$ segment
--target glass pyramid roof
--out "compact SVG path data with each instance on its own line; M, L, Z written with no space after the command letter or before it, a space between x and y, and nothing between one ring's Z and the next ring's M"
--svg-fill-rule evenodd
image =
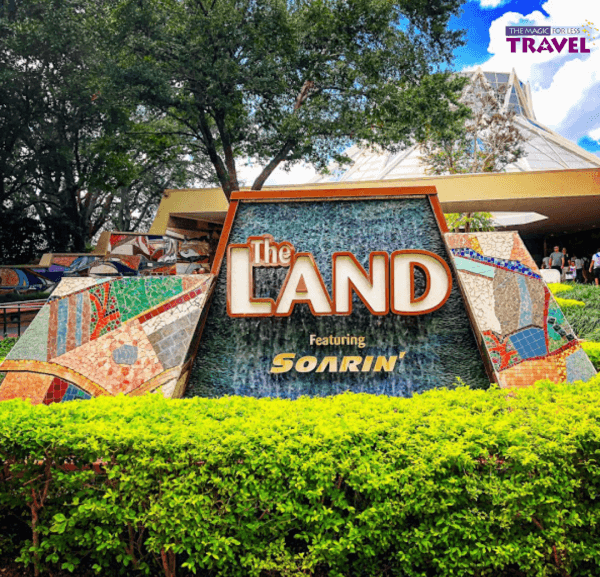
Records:
M590 153L538 122L534 115L530 86L520 81L514 70L509 73L490 72L479 69L473 72L463 73L474 79L479 76L505 109L512 110L516 113L515 123L524 134L527 140L524 145L525 155L505 168L507 172L593 168L600 168L600 157ZM328 175L318 175L310 181L314 183L354 181L386 180L426 176L426 168L421 161L418 145L414 145L396 153L384 152L352 146L346 153L353 161L353 165L341 167L334 165L330 166Z

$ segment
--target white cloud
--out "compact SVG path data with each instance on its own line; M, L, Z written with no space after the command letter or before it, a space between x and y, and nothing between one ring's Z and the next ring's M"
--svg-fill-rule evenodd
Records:
M507 0L480 0L480 6L485 9L489 8L490 9L495 8L507 2Z
M600 141L600 127L596 129L589 131L588 136L594 140L599 141Z
M506 41L505 27L511 25L564 26L583 26L586 20L594 23L600 29L600 2L593 3L588 0L550 0L541 6L548 16L538 10L526 15L510 11L492 22L490 29L489 60L480 65L484 70L507 72L514 68L521 81L530 82L535 113L539 121L574 141L587 134L600 134L600 66L600 38L593 44L588 41L587 46L592 51L588 54L528 53L510 53L510 43Z

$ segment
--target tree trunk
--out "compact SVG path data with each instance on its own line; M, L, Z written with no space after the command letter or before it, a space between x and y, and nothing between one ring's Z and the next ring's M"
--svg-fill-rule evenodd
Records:
M252 186L252 190L261 190L265 182L280 163L286 159L287 155L292 149L295 144L294 140L288 140L279 152L267 165L255 180Z

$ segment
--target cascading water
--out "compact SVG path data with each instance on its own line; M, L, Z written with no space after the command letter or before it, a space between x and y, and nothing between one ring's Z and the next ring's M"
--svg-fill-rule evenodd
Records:
M307 304L297 304L290 317L229 318L226 309L226 261L220 273L186 395L213 397L227 394L295 398L302 395L329 395L346 391L406 396L433 388L452 385L458 375L471 387L485 387L489 385L455 279L450 299L438 310L422 316L372 315L355 294L353 298L353 313L349 316L313 316ZM240 203L229 243L245 243L248 237L271 234L276 242L290 241L298 252L312 252L329 293L332 285L331 255L338 251L351 251L368 272L370 252L409 249L424 249L439 255L448 263L447 254L427 198L340 200L316 202ZM391 372L320 372L299 373L294 370L279 374L270 373L274 356L280 353L296 353L296 359L309 355L317 357L334 356L341 360L344 355L389 356L406 353ZM254 270L255 297L276 299L288 269L258 268ZM365 336L366 347L358 349L356 345L313 346L309 342L310 334L321 336ZM418 297L424 286L424 276L416 272L416 293Z

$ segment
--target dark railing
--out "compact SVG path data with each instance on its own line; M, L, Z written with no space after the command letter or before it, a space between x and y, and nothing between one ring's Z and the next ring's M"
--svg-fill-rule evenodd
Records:
M18 337L20 337L22 324L24 322L28 324L31 322L37 313L44 305L47 301L44 299L40 300L19 301L0 303L0 321L3 325L3 338L9 337L9 328L16 328Z

